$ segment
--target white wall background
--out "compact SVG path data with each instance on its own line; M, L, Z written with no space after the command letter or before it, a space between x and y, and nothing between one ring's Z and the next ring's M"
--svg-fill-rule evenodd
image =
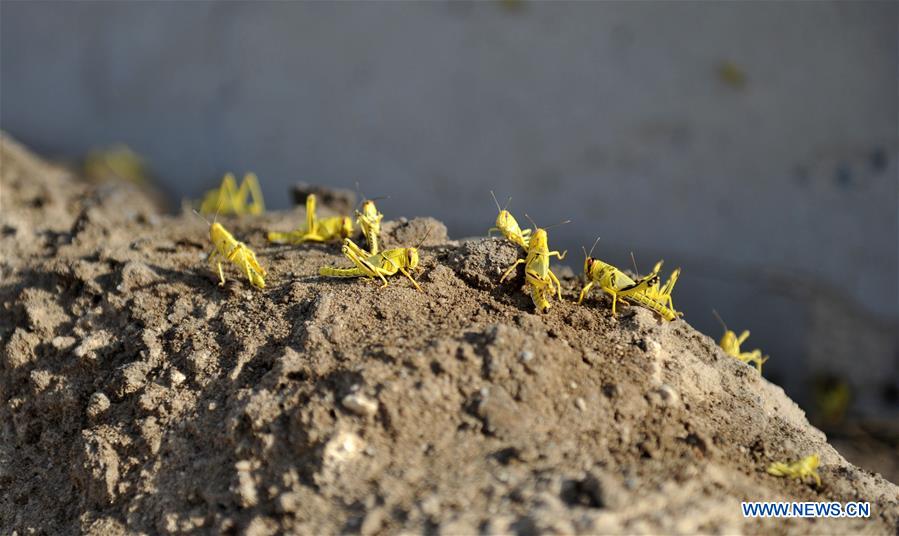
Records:
M851 375L863 406L884 405L880 394L899 385L899 284L897 74L897 2L708 3L208 3L3 3L0 12L0 127L47 154L78 155L95 146L124 141L148 158L160 179L175 195L196 197L227 170L259 172L269 206L286 208L288 185L299 180L351 187L359 180L368 196L391 195L381 206L388 217L430 214L446 221L455 236L484 233L496 214L487 190L514 197L511 209L522 219L526 211L544 225L569 218L575 223L552 231L553 243L573 250L601 235L600 256L626 267L632 250L645 270L659 255L686 269L675 297L691 322L717 338L720 330L709 312L715 306L734 328L752 328L751 341L773 354L766 371L796 396L805 397L809 372ZM857 345L829 345L826 338L846 324L840 318L854 319L850 339L883 341L861 356L852 351ZM747 76L742 88L725 82L718 72L721 62L730 62ZM821 355L838 346L840 355Z

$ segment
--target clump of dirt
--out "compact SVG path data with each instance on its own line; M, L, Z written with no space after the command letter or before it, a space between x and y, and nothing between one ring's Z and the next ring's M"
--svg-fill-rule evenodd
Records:
M265 291L256 291L230 266L224 289L204 260L210 248L206 223L193 215L161 216L125 183L100 191L38 161L7 138L2 140L2 284L0 290L0 525L7 531L114 533L157 532L336 533L491 533L896 532L899 522L899 489L881 477L849 464L783 392L682 321L662 323L645 309L629 308L612 317L603 297L575 305L580 283L570 272L562 278L565 301L539 316L521 288L523 276L500 286L498 276L520 253L501 239L448 240L445 227L433 219L396 220L384 224L386 246L411 245L421 240L420 293L404 277L393 277L388 288L362 279L329 279L316 275L322 265L347 265L336 245L269 246L264 237L269 228L288 228L302 220L302 210L221 221L255 251L269 274ZM872 501L871 519L797 520L743 519L741 500ZM797 459L811 453L821 454L823 488L765 474L769 462Z

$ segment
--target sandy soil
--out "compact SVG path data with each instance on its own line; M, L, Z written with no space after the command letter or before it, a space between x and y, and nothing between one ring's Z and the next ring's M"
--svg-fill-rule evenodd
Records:
M784 393L683 321L662 324L647 311L629 307L612 318L606 300L595 295L582 307L573 303L582 282L562 270L565 301L541 316L519 289L524 278L498 285L499 272L516 258L516 248L498 239L448 240L443 225L430 218L392 221L384 226L387 245L410 244L431 230L422 250L421 293L400 277L384 289L363 280L336 280L317 277L318 266L345 264L335 245L268 246L263 238L267 229L287 229L303 219L301 210L222 222L255 250L269 274L267 290L255 291L231 268L221 289L203 257L210 250L206 224L194 215L162 216L130 185L89 186L38 160L7 138L3 139L0 290L0 532L117 534L195 531L258 534L283 532L388 534L404 530L434 534L485 533L898 533L899 487L847 462ZM739 511L742 500L871 500L873 516L866 520L746 520ZM821 454L823 487L766 475L768 463L816 453ZM494 216L484 213L485 229Z

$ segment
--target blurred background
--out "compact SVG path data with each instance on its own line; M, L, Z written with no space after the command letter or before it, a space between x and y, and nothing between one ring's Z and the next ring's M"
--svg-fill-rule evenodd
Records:
M446 222L453 237L483 235L496 217L491 188L523 223L526 212L543 226L572 218L573 222L551 232L551 246L572 251L567 261L580 272L580 247L602 237L596 256L624 268L632 250L643 272L659 258L684 269L674 300L691 324L718 340L723 330L710 312L716 308L731 329L753 331L743 349L760 348L770 356L763 373L799 402L817 424L848 449L864 449L867 439L892 447L893 470L899 474L899 187L896 174L899 157L899 2L705 3L560 3L509 1L474 3L219 3L3 2L0 11L0 127L44 155L76 162L92 149L125 143L145 159L156 181L173 199L196 198L219 182L225 171L258 173L269 208L289 208L289 187L299 181L352 189L357 181L366 196L392 196L378 203L387 217L432 215Z

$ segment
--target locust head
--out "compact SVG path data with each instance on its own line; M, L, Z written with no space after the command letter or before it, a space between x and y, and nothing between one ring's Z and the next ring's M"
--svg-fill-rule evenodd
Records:
M582 247L585 256L584 267L584 273L589 277L594 265L597 261L592 255L593 252L600 239L598 236L588 254L586 249Z
M361 213L364 218L374 225L380 223L381 219L383 215L379 213L377 208L373 200L367 200L362 203L361 209Z
M508 210L501 210L498 214L495 224L497 228L503 230L513 228L517 228L518 224L517 222Z
M405 260L406 266L410 269L414 269L418 266L419 262L419 256L418 249L414 247L406 248L405 256Z
M518 229L519 227L517 222L515 219L507 209L508 205L511 200L511 196L508 199L505 206L501 207L492 189L490 192L498 211L498 215L495 224L497 229L503 230Z
M536 228L530 239L529 246L530 249L539 250L548 250L548 240L546 230L540 228Z
M717 311L713 309L713 313L715 317L721 325L724 330L724 333L719 341L719 345L728 355L738 355L740 352L740 346L745 339L749 336L749 331L743 333L739 338L735 332L729 329L726 324Z
M726 353L730 354L739 353L740 343L739 343L735 332L726 328L724 333L720 340L719 345Z
M212 222L209 231L211 240L217 249L225 250L228 243L228 238L230 238L230 234L219 222Z

